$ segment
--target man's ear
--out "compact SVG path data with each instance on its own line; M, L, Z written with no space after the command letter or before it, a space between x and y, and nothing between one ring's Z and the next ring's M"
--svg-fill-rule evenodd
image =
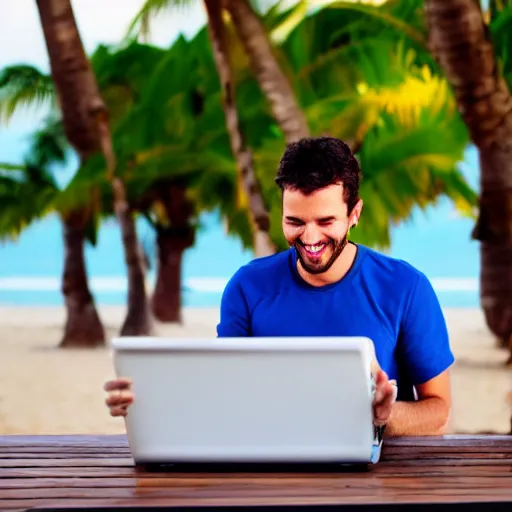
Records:
M351 227L357 225L362 211L363 206L363 202L360 198L352 210L352 211L350 215Z

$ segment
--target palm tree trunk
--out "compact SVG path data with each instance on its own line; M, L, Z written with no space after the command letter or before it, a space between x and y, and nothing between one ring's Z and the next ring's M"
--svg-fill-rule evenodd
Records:
M226 122L232 152L236 161L239 174L239 179L248 198L250 215L254 226L254 255L259 257L275 253L275 248L269 236L270 223L269 214L265 206L261 190L254 169L252 154L246 145L240 128L235 98L235 92L226 43L221 3L217 0L204 0L208 16L209 32L212 45L214 58L222 89Z
M85 234L87 222L87 212L81 210L68 213L63 219L63 229L65 253L62 287L67 313L64 335L60 343L61 348L75 348L101 346L105 344L105 333L88 286L84 253Z
M177 323L182 323L182 307L181 294L182 262L184 253L189 244L184 242L183 237L179 238L171 229L170 230L159 228L157 232L158 259L157 276L156 283L152 299L152 309L153 313L158 320L162 322Z
M98 128L100 140L100 145L106 160L108 178L112 184L114 199L114 210L120 226L128 280L128 303L127 314L120 331L121 336L140 336L152 334L152 323L148 293L146 287L146 268L144 255L137 236L135 221L126 197L126 191L123 181L115 175L116 160L106 113L105 111L98 115Z
M60 105L66 137L84 162L96 152L102 151L106 160L108 178L112 184L114 196L114 207L121 229L126 261L128 265L128 278L129 286L136 286L135 290L129 290L129 300L128 315L122 330L132 332L149 335L146 313L149 315L147 295L139 283L144 280L144 269L141 257L135 257L139 252L138 244L132 216L126 202L124 185L120 179L114 177L116 165L108 122L108 114L106 106L100 94L95 77L85 53L76 24L70 0L36 0L38 8L50 62L51 71ZM136 310L132 307L130 301L135 300L144 311Z
M293 89L288 79L280 67L267 34L259 17L254 11L247 0L226 0L226 7L230 14L239 38L248 56L257 80L271 107L273 115L280 127L287 142L290 143L309 136L309 129L306 118L297 103Z
M512 98L504 80L499 74L498 68L488 30L484 24L479 3L474 0L426 0L425 4L432 50L446 74L453 88L464 120L469 130L472 140L479 150L480 168L480 207L479 216L473 232L473 238L480 241L481 263L480 282L481 303L489 328L503 344L508 344L512 354Z
M164 207L167 219L167 225L156 225L158 254L157 275L156 284L152 298L152 312L159 321L181 323L182 319L181 312L181 276L183 255L187 249L193 246L195 239L195 228L190 222L195 209L187 197L187 188L185 184L176 182L158 185L158 199Z
M97 114L106 111L106 107L100 95L95 78L84 50L76 24L70 0L36 0L50 63L50 67L61 112L66 136L83 160L100 149L99 142L99 137L96 119Z
M120 332L121 336L130 336L149 335L152 331L152 322L150 313L148 296L146 288L144 259L140 245L137 240L135 221L126 201L116 201L116 214L121 227L126 264L128 271L128 308L126 316Z

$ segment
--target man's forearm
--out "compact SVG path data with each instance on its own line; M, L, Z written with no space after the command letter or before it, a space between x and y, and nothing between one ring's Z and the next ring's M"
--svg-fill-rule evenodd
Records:
M450 407L443 399L436 397L432 397L414 402L395 402L391 414L386 430L386 436L427 435L442 435L446 428L449 420L450 412Z

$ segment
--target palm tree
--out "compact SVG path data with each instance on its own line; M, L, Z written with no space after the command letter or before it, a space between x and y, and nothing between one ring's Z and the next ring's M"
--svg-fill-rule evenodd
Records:
M481 170L479 215L471 237L480 241L481 262L480 283L481 304L489 328L496 337L500 345L509 347L511 354L508 364L512 364L512 306L510 299L512 288L511 249L512 239L509 235L510 216L505 187L507 171L506 159L510 100L509 89L512 85L512 62L509 49L509 36L511 27L510 2L489 1L487 11L483 14L478 2L470 0L440 2L427 0L399 0L385 3L378 7L345 2L336 2L322 11L335 23L341 22L336 17L336 10L363 13L357 28L358 44L362 34L369 34L399 41L406 50L415 49L414 61L427 64L433 72L448 77L469 132L470 139L479 150ZM343 41L342 47L350 42L353 32L349 24L346 30L340 29L339 36Z
M190 184L187 179L164 179L153 182L147 193L136 199L137 209L141 211L155 231L156 235L157 255L157 268L155 288L151 298L152 312L159 321L163 322L182 323L182 267L183 255L188 248L192 247L195 241L196 227L192 221L195 215L196 203L189 198Z
M245 141L239 124L233 79L229 57L229 51L227 46L225 26L218 0L204 0L206 9L211 43L217 71L221 85L226 122L226 126L230 137L231 148L239 169L240 179L243 184L243 188L247 196L255 226L254 233L254 252L257 257L271 254L276 251L269 236L270 222L269 215L263 200L258 180L255 174L252 154ZM288 121L283 122L288 128Z
M334 39L326 24L332 21L333 13L319 13L300 22L280 47L294 71L294 84L304 103L304 110L313 133L330 135L355 142L356 155L360 161L364 177L360 192L365 202L363 217L367 219L352 234L355 239L370 246L384 248L389 247L391 226L408 218L415 206L424 207L435 202L440 195L449 196L460 211L472 216L476 201L475 192L468 186L456 164L461 161L468 140L467 131L457 111L457 105L446 80L433 74L427 64L417 65L418 59L411 50L403 51L394 39L371 35L357 45L325 45ZM248 123L248 135L254 143L256 170L261 178L264 194L271 205L272 225L277 225L281 212L278 193L271 183L282 145L278 137L271 138L267 132L259 141ZM286 247L284 239L277 241L281 234L274 229L271 233L279 248ZM309 54L305 53L300 41L308 41ZM249 84L242 82L238 87L242 95Z
M273 253L275 249L269 236L269 215L259 189L258 180L254 173L251 152L244 142L244 137L239 126L235 100L233 76L226 36L226 24L223 18L224 9L231 16L232 24L250 62L255 76L270 106L272 112L288 143L309 136L309 129L305 118L296 100L293 89L286 75L282 70L264 26L259 17L247 0L203 0L208 17L209 32L214 53L216 67L222 86L226 122L231 140L231 147L239 169L239 180L248 199L251 216L255 229L255 256L261 256ZM147 31L150 16L159 12L162 8L171 7L178 3L171 0L147 0L132 23L130 30L138 24Z
M0 164L0 199L2 206L0 213L0 237L16 237L27 226L46 215L57 212L63 221L65 249L64 273L62 287L65 296L68 315L63 338L61 344L68 340L77 340L94 344L104 343L105 333L88 287L83 248L86 237L94 244L96 239L91 238L90 222L78 217L81 208L58 209L59 198L63 193L59 188L50 170L51 165L65 162L67 145L60 122L50 117L43 128L34 133L25 163L21 165L12 165ZM74 196L77 190L71 185L67 186L72 189L70 196ZM15 69L10 69L12 79L15 75ZM30 90L25 83L24 88ZM12 86L13 80L8 82Z
M65 252L64 270L62 280L62 289L65 299L67 315L64 334L60 344L64 346L71 344L94 346L104 344L105 334L88 285L84 254L84 243L87 237L90 217L82 214L71 208L59 213L63 226L63 233ZM53 111L55 107L54 85L51 77L42 73L35 67L28 65L5 67L0 74L0 89L1 93L0 112L3 121L8 122L15 111L22 106L44 105L49 104ZM49 169L53 164L66 161L68 150L60 119L51 113L41 129L34 133L27 163L24 167L27 173L31 169L49 176ZM32 221L37 219L39 215L27 215L27 211L17 208L12 214L5 228L9 229L9 225L21 223L26 226ZM46 188L33 193L38 197L45 192ZM16 201L25 201L23 193ZM4 210L2 217L6 218L9 210ZM51 203L44 207L49 208Z
M248 57L255 76L271 108L272 114L282 131L285 139L288 143L309 136L309 129L307 121L295 97L295 93L286 74L282 70L264 26L261 20L247 0L226 0L225 7L231 18L237 35Z
M105 344L105 333L88 286L84 255L84 243L87 236L88 218L82 218L71 209L59 214L63 224L63 233L65 252L65 257L62 281L62 289L65 299L67 315L64 334L61 342L61 346L75 343L80 346L85 345L93 346ZM44 74L34 67L27 65L5 67L0 75L0 89L1 93L0 112L3 121L7 122L15 111L22 106L29 106L47 104L55 108L55 98L53 82L50 76ZM47 171L54 163L65 161L67 149L63 139L62 127L54 116L50 116L43 128L35 133L30 153L33 167ZM27 222L35 219L18 210L18 220L13 218L12 222Z
M91 346L105 344L104 331L88 285L84 248L85 241L95 245L97 228L100 211L91 207L91 196L94 206L98 204L98 187L102 185L102 180L97 177L84 180L83 175L88 166L83 164L78 172L53 206L63 223L65 256L62 286L67 312L67 318L62 345ZM16 110L24 105L30 107L36 104L51 106L50 115L33 135L28 159L33 167L49 169L55 164L66 162L71 149L65 135L62 121L55 107L55 95L52 77L29 65L20 65L4 68L0 74L0 89L2 96L0 103L0 112L7 122ZM121 332L125 332L123 327L138 324L137 315L146 308L143 303L144 299L133 293L133 280L129 280L129 295L131 302ZM101 210L108 215L113 214L112 209L103 204ZM93 157L87 161L90 168L91 159L96 162L104 169L104 162ZM111 198L104 186L101 193ZM119 106L117 102L114 114L118 114ZM20 221L26 222L20 210ZM120 95L116 95L112 95L118 99Z
M130 291L128 299L128 315L121 332L126 335L148 334L151 330L149 308L146 300L140 301L140 297L146 297L143 258L140 252L135 229L135 225L126 197L124 185L116 174L116 158L112 147L107 108L99 92L95 77L85 53L76 24L70 0L36 1L50 61L51 72L59 102L65 133L71 145L75 148L83 166L94 155L99 152L103 153L107 175L113 190L115 213L120 225L130 285ZM82 234L91 213L84 209L67 218L66 232L75 237L78 245L83 241ZM90 345L89 340L65 339L61 345L65 346Z
M178 182L164 168L160 174L147 173L147 165L134 174L133 165L130 161L137 141L131 139L134 124L131 109L140 102L147 82L152 80L155 69L157 80L163 79L163 90L170 92L165 84L166 75L160 76L158 63L167 53L163 50L149 45L131 44L121 49L114 49L100 45L92 55L91 60L102 95L106 100L111 114L110 119L115 138L120 140L121 159L120 172L126 183L130 208L133 214L139 213L148 218L157 235L158 257L157 282L151 302L153 312L159 320L167 322L181 321L181 261L184 251L194 243L195 228L193 218L196 214L195 205L191 212L187 196L190 186L179 177ZM90 207L90 193L100 186L102 194L95 194L96 208L92 211L86 230L90 243L94 244L99 218L113 215L111 191L105 186L103 160L93 155L81 168L53 206L60 216ZM2 92L4 103L0 103L6 115L14 112L24 97L29 106L42 94L32 90L39 84L43 84L51 100L54 92L52 79L27 65L4 69L0 82L4 85ZM52 147L66 154L69 148L63 132L62 122L57 115L50 125L43 128L38 135L39 142L31 148L30 154L35 155L42 151L49 152ZM142 135L155 131L149 128L154 124L153 112L162 108L158 102L151 104L158 95L148 94L149 103L144 100L144 109L134 110L143 114ZM168 119L173 126L179 126L190 114L171 109L161 121L164 127ZM87 287L84 257L75 253L70 262L78 262L84 267L80 275L84 276L81 282ZM132 304L145 299L132 293L129 280L129 291L132 295ZM179 50L172 55L178 59L173 65L178 65L182 54ZM176 160L164 163L169 168L176 166ZM208 43L206 38L200 45L208 50ZM180 95L183 85L179 85L174 94ZM128 316L136 312L138 308L130 308ZM12 221L24 222L24 217ZM61 161L56 157L49 162ZM190 162L193 155L187 155Z
M208 16L212 14L217 10L216 17L222 17L223 10L228 13L232 21L232 26L251 64L252 70L269 105L273 115L280 127L287 142L292 142L309 135L309 128L306 120L295 97L294 91L286 74L282 70L265 26L248 0L222 0L217 2L209 1L205 6ZM164 9L190 2L179 0L145 0L143 6L131 24L130 32L138 25L147 34L150 17ZM220 48L225 48L222 42L216 42L215 47ZM274 10L271 10L273 17L272 22L276 23ZM223 32L216 30L214 35L219 36ZM289 11L288 16L292 15L294 11ZM229 62L227 54L224 59ZM285 20L280 19L282 25Z
M149 70L141 69L141 63L136 56L150 52L149 47L132 42L126 49L112 54L109 65L97 72L102 88L108 96L111 89L119 93L120 83L132 90L130 108L121 116L114 130L114 139L130 201L134 208L146 218L155 231L157 244L157 279L151 302L153 314L163 322L181 322L181 263L184 252L194 243L198 210L219 207L230 214L235 208L227 206L237 194L225 185L232 183L235 172L222 119L222 111L217 95L203 100L203 94L212 87L218 92L219 85L214 66L205 65L204 58L209 52L208 36L205 30L190 43L180 37L170 49L163 53ZM126 74L130 69L126 62L133 62L135 75L127 80ZM228 172L228 176L219 187L213 188ZM118 76L117 83L109 74ZM125 61L124 52L131 57Z
M503 345L508 345L510 352L509 364L512 364L512 169L510 157L510 146L512 138L512 98L507 84L500 70L491 39L492 30L497 25L486 26L479 4L472 0L426 0L425 5L432 51L438 60L454 90L462 116L469 130L471 139L479 151L480 169L480 185L479 216L472 236L480 242L481 265L480 284L481 303L489 327ZM510 23L503 27L504 16L501 20L501 30L510 30Z
M133 42L123 48L112 48L102 45L97 48L91 57L91 61L102 96L105 100L109 109L111 126L119 164L118 172L126 187L126 200L132 216L142 211L139 204L143 204L142 213L146 216L151 200L148 204L148 194L143 191L151 185L150 178L135 182L138 184L134 191L130 190L133 185L133 153L130 140L130 129L126 131L126 117L130 117L132 109L138 105L141 100L144 89L154 70L165 55L165 51L150 45L144 45ZM172 300L162 308L153 298L148 302L153 314L160 321L177 321L179 316L175 311ZM133 307L128 310L135 314L138 310L147 313L147 299L141 284L135 287L131 286L129 281L129 295ZM157 271L157 289L161 291L162 271ZM167 261L168 257L164 255L158 261ZM157 195L166 189L156 188ZM162 273L168 278L168 272ZM168 312L167 316L161 312Z

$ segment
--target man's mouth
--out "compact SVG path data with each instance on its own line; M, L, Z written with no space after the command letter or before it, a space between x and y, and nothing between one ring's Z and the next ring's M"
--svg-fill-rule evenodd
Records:
M313 245L302 244L302 246L309 257L313 258L317 258L321 256L326 248L327 247L327 243L322 243Z

